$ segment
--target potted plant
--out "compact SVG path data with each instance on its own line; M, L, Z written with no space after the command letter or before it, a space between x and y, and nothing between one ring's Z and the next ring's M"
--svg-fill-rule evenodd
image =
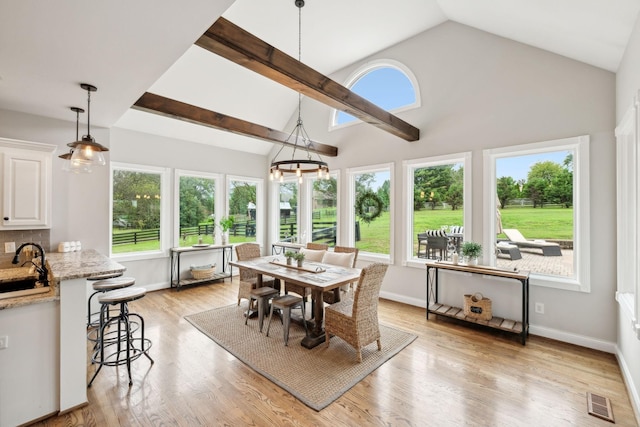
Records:
M482 247L479 243L468 241L464 241L461 246L461 252L465 259L468 265L477 265L478 261L478 257L482 254Z
M293 258L297 261L297 265L298 267L302 267L303 265L303 261L305 257L305 254L301 252L298 252L294 254Z
M284 257L285 255L287 265L291 265L292 264L292 260L295 256L296 252L292 251L287 251L284 253Z
M235 223L235 220L233 216L230 216L226 217L222 217L219 222L220 227L222 231L222 244L227 244L228 232L234 225Z

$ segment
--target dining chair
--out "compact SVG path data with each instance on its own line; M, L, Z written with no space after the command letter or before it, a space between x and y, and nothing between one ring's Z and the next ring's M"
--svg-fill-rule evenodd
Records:
M383 263L374 263L364 268L361 273L353 299L345 300L326 307L324 316L325 328L326 347L329 347L331 335L336 335L355 348L358 362L362 362L361 349L375 341L377 342L378 352L382 349L378 319L378 303L380 290L388 265Z
M257 287L257 275L254 271L239 267L238 305L240 305L241 299L248 299L250 308L252 303L251 295L251 291ZM261 256L261 252L259 244L253 243L245 243L235 246L235 248L237 261L245 261L253 258L257 258ZM275 279L264 275L263 280L263 286L268 286L276 288Z
M340 297L339 292L346 292L353 289L355 283L350 283L334 290L323 292L323 301L329 304L333 304L339 301ZM355 254L352 261L349 265L343 265L341 266L355 268L359 251L359 249L354 247L338 246L334 246L334 253L351 254Z

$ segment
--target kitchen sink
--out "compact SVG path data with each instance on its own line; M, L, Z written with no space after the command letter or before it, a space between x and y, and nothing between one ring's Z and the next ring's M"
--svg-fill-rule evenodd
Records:
M31 273L29 268L11 268L0 270L0 299L12 298L21 296L25 296L49 292L50 288L49 286L43 286L38 280L38 278Z

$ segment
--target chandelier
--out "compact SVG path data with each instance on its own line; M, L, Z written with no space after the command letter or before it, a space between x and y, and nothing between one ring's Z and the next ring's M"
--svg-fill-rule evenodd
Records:
M302 94L298 92L298 116L296 125L274 157L271 162L270 169L270 180L279 179L282 183L285 174L295 174L298 178L299 182L302 183L303 174L314 173L320 178L324 177L329 179L329 171L328 164L316 153L317 160L313 158L310 149L312 142L304 128L301 116L301 104ZM299 10L299 20L298 61L301 61L301 10L305 3L304 0L294 0L295 5ZM283 160L276 160L283 149L293 138L293 148L291 159ZM296 159L296 152L300 151L307 156Z

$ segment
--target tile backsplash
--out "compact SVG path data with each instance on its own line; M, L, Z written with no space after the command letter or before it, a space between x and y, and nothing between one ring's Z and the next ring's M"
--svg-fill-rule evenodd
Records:
M0 231L0 268L8 268L13 267L11 262L15 253L5 253L5 242L15 242L16 249L23 243L31 242L39 244L45 250L45 254L50 251L50 229L35 229L33 230L22 230Z

